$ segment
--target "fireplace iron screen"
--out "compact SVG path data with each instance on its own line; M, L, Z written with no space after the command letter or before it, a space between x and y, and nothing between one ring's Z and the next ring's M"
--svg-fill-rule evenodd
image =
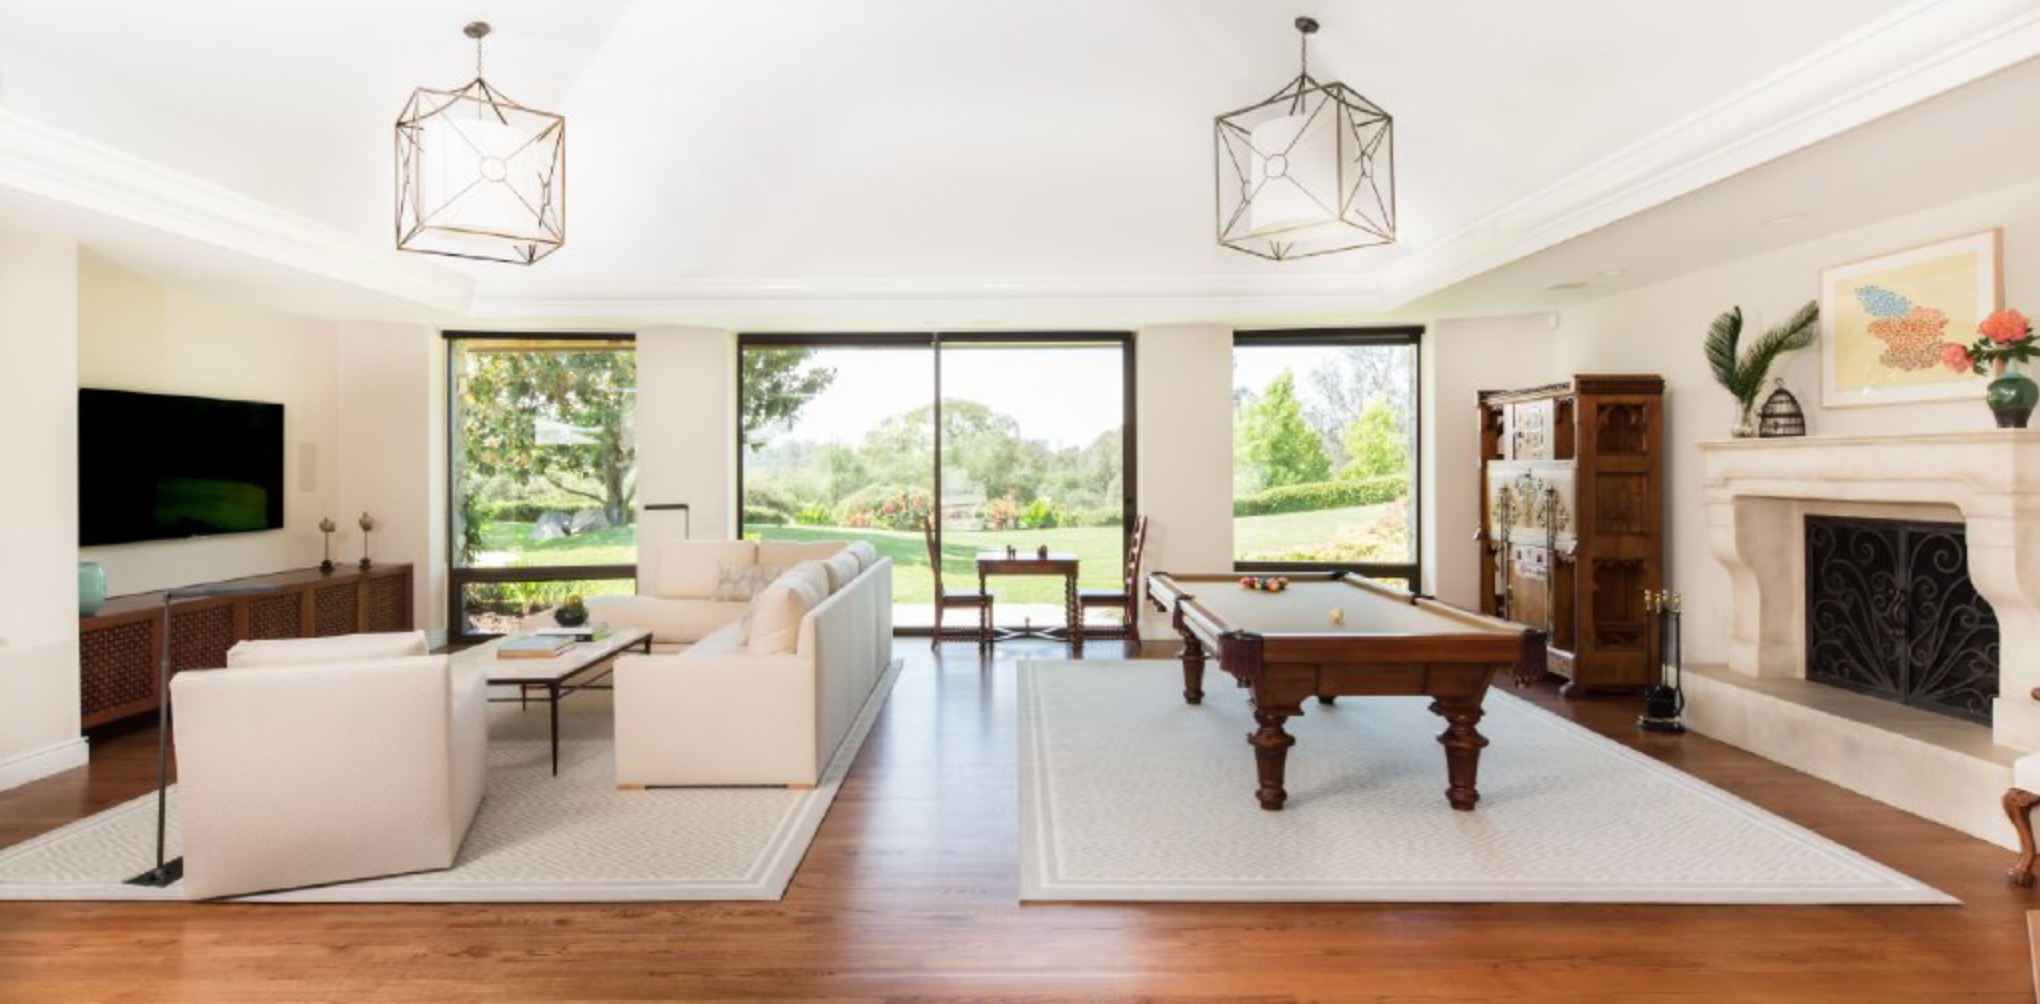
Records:
M1950 716L1988 724L1998 687L1999 626L1992 608L1976 591L1968 573L1964 528L1961 524L1836 517L1806 517L1806 678Z

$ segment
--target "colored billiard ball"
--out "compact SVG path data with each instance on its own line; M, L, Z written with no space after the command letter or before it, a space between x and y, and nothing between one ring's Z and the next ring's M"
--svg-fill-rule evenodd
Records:
M1330 619L1332 623L1336 625L1343 624L1344 616L1342 608L1335 607L1330 609Z

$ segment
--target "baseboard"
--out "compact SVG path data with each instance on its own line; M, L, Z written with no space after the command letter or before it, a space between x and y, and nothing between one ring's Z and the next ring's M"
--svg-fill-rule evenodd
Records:
M68 770L87 765L89 758L88 742L81 736L43 749L27 753L0 764L0 792Z

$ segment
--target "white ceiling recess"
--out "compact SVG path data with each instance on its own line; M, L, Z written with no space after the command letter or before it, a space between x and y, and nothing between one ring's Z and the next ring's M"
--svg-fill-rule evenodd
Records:
M2040 0L1713 0L1682 3L1326 0L1293 10L1222 0L753 0L291 4L238 0L151 2L0 0L0 190L216 249L200 269L231 273L237 261L287 267L389 303L501 322L999 326L1358 316L1386 311L1756 167L2040 54ZM1310 65L1322 79L1342 79L1395 114L1401 244L1308 261L1271 264L1215 246L1211 117L1263 98L1294 72L1296 13L1323 20ZM392 250L390 126L411 86L465 81L474 57L458 28L473 17L492 21L487 75L511 97L569 115L569 246L534 268L452 263Z

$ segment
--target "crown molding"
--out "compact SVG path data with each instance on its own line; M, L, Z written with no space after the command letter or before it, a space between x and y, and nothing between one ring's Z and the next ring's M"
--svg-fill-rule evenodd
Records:
M2040 11L2028 0L1920 0L1873 21L1639 141L1424 248L1388 268L1384 283L1386 298L1399 306L1652 208L2040 55Z
M914 323L1152 323L1267 319L1344 318L1393 312L1422 297L1664 203L2040 54L2040 11L2031 0L1919 0L1859 28L1547 187L1433 243L1411 246L1369 273L1289 270L1246 276L1137 276L1044 280L734 279L633 283L555 281L527 270L510 279L480 278L369 244L344 231L0 108L0 185L72 207L141 225L442 312L484 320L603 319L649 323L748 324L862 323L882 318Z
M11 111L0 109L0 187L195 241L436 310L459 313L469 308L473 281L448 268L402 257L388 249L369 246L350 233Z

